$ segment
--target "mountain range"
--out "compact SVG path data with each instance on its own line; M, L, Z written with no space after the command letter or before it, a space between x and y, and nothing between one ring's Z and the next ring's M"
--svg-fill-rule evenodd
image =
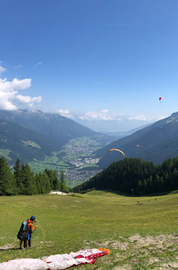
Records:
M53 151L58 152L71 140L76 138L87 137L93 138L100 143L98 149L91 154L100 161L97 163L98 169L102 170L114 162L124 158L120 152L114 151L108 152L108 150L114 148L119 149L125 153L125 157L140 158L146 161L151 161L155 164L161 164L164 160L178 155L178 112L174 113L170 116L138 130L129 135L125 134L125 137L121 137L119 133L117 136L110 136L106 134L95 132L88 128L72 120L58 114L52 113L45 113L41 111L36 111L32 112L27 110L9 111L0 110L0 156L5 156L10 166L13 165L18 157L23 163L28 163L36 160L39 162L44 160L46 156L50 156Z
M51 151L60 151L63 146L67 144L69 140L76 138L83 137L89 137L94 138L97 140L99 136L101 145L102 146L111 141L110 137L106 135L95 132L86 127L58 114L50 113L45 113L41 111L37 111L33 112L27 110L9 111L0 110L0 156L5 156L10 166L14 163L18 157L23 163L29 163L30 161L39 160L37 161L43 160L53 152Z
M125 157L140 158L146 161L151 161L155 164L160 164L166 159L171 158L178 155L178 111L170 116L144 128L130 135L115 141L100 149L95 152L96 157L100 157L99 165L101 169L108 167L112 163L121 159L123 159L123 155L119 152L113 151L108 152L108 150L114 148L119 149L125 153Z

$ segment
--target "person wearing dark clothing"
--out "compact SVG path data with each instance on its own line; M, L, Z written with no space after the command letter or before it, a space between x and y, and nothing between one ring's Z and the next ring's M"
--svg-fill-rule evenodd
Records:
M37 224L34 228L33 225L33 223L36 222L35 217L33 216L29 219L28 219L22 223L22 224L19 231L17 236L20 241L20 249L22 249L22 243L24 240L24 248L29 249L27 248L31 246L31 235L35 230L37 228Z

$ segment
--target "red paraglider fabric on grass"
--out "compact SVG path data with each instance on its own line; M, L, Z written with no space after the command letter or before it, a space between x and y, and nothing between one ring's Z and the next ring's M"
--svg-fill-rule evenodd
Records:
M96 258L103 256L110 253L108 249L88 249L86 250L81 250L75 253L71 252L70 254L62 254L52 255L42 260L40 259L20 259L8 261L9 262L0 263L0 270L20 270L18 269L25 270L58 270L71 268L71 267L84 264L91 264L96 262Z
M49 266L48 270L66 269L79 265L88 264L92 264L96 262L96 258L103 256L110 253L108 249L91 249L87 250L81 250L75 253L71 252L70 254L58 255L54 255L50 256L44 260L49 264Z

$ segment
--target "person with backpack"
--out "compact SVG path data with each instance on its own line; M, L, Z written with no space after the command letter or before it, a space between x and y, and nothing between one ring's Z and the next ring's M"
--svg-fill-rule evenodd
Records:
M35 218L33 215L30 219L26 219L28 220L22 222L20 229L17 235L17 237L20 241L20 249L22 249L22 243L24 240L24 246L27 250L31 245L31 236L32 232L34 232L37 226L33 227L33 223L36 222Z
M26 221L28 225L28 230L29 238L26 242L26 248L30 247L31 245L31 241L32 233L36 230L37 226L36 224L34 228L33 225L33 223L37 222L37 220L35 220L35 216L31 216L31 218Z

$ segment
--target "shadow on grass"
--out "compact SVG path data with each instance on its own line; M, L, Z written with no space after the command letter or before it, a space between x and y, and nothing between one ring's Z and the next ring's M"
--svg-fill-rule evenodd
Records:
M19 247L15 247L11 245L6 245L8 246L4 246L0 247L0 251L4 251L13 250L20 250L20 248Z
M178 192L178 190L164 192L158 193L142 194L140 191L140 194L131 194L116 190L108 189L98 190L100 189L94 189L92 190L87 190L83 191L80 193L75 193L75 195L78 194L85 194L91 192L91 193L95 191L97 192L98 191L102 191L106 193L111 193L122 196L127 197L137 198L142 197L155 197L155 196L159 197L171 194L177 194Z
M140 197L159 197L164 196L170 194L177 194L178 192L178 190L167 191L158 193L142 194L144 193L139 192L139 194L134 194L134 189L132 189L132 194L123 192L123 191L114 190L110 189L102 189L93 188L89 189L76 192L71 192L70 196L74 196L75 197L79 196L83 194L87 194L87 193L92 195L94 194L95 196L94 192L101 191L107 193L111 193L125 197L139 198Z

